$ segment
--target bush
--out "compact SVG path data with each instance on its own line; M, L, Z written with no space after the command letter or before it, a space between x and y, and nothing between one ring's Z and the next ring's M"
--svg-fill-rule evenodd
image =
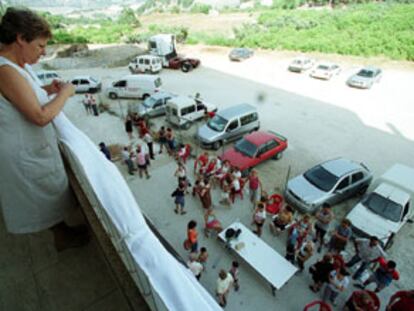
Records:
M204 4L194 4L191 8L190 12L193 13L197 13L208 14L210 10L212 7L210 5Z

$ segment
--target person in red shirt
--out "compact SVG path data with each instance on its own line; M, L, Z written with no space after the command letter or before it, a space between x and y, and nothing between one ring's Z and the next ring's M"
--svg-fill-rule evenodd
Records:
M392 295L387 306L386 311L410 311L414 310L414 290L411 290L407 291L400 291L396 292L393 296Z
M199 174L202 174L207 164L208 164L209 158L208 152L202 152L204 153L200 154L194 163L194 172L197 173L197 168Z
M192 220L188 223L187 228L187 238L190 243L191 254L192 253L197 253L198 249L198 233L196 229L197 223L195 220Z
M253 205L253 209L254 208L256 207L256 203L258 202L260 198L260 194L259 191L261 187L261 183L256 170L253 169L250 173L248 177L249 188L249 192L250 200Z
M363 284L355 284L355 286L364 289L369 284L375 282L377 286L375 292L378 293L383 289L391 284L393 280L399 280L399 274L396 268L396 264L393 260L387 261L382 257L378 258L379 266L376 270Z

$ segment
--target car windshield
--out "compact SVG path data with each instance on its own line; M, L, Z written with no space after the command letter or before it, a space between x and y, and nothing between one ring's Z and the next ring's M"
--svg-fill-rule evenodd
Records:
M370 70L363 69L359 71L357 75L363 77L365 77L370 78L374 76L374 72Z
M376 193L372 193L362 201L363 205L375 213L386 219L396 222L400 221L401 217L402 206L399 204L394 202L389 199L382 196Z
M338 180L338 177L334 175L328 171L320 165L313 167L304 174L304 178L310 183L316 187L326 192L330 190L334 187Z
M320 65L319 64L318 69L323 70L330 70L330 67L326 65Z
M251 158L252 158L256 155L257 151L257 146L250 142L250 141L244 139L240 139L234 146L235 150Z
M146 99L143 103L144 106L148 108L150 108L158 101L155 98L151 97L150 97Z
M211 129L218 132L222 132L228 122L227 120L222 117L218 115L215 115L213 118L208 121L207 126Z

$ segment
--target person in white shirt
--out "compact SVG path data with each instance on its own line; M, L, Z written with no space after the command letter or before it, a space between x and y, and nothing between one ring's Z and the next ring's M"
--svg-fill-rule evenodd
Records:
M121 153L122 158L124 162L127 166L128 168L128 172L130 175L134 175L134 167L133 162L130 157L130 152L128 151L128 147L124 147L124 148Z
M379 239L375 236L373 236L368 239L360 238L362 239L356 239L355 242L356 253L346 265L348 267L353 267L356 263L361 262L360 266L355 272L352 277L355 280L359 279L362 274L366 270L370 263L377 261L379 257L385 257L385 253L379 243Z
M192 253L191 252L189 262L188 260L187 265L195 277L199 280L204 269L203 265L199 262L197 261L198 257L196 253Z
M150 133L148 132L146 132L143 138L148 147L149 155L151 160L153 160L155 159L154 155L153 146L153 139Z
M219 277L217 281L217 284L216 293L218 297L219 304L221 307L225 307L227 303L227 296L233 283L233 278L231 274L222 269L219 273Z
M348 277L349 273L343 268L342 268L338 271L334 270L330 272L329 278L329 282L327 284L323 293L323 301L328 303L328 299L335 307L336 303L336 299L337 297L340 293L345 291L349 284L349 279Z

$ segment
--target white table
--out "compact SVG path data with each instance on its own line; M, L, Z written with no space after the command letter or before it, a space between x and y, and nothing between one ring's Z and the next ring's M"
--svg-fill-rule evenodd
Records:
M235 222L221 232L218 236L220 240L226 242L225 233L228 228L233 228L234 230L241 229L241 233L237 239L231 239L228 245L233 250L247 263L263 277L271 285L273 294L275 294L275 290L279 290L296 272L298 269L256 235L248 228L239 222ZM242 242L245 246L238 250L235 246Z

